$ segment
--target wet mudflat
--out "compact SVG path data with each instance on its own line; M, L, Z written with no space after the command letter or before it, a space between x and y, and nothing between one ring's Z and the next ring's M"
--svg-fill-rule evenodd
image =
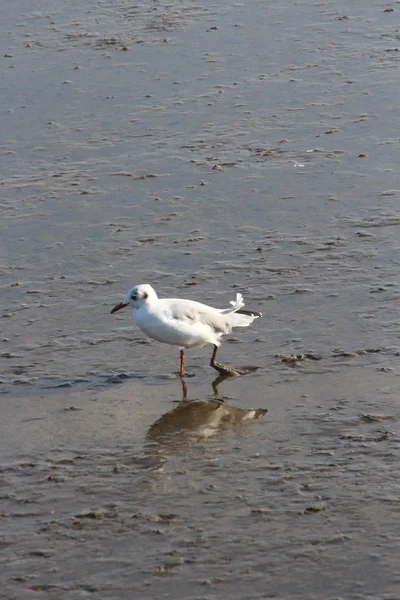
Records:
M398 598L399 508L399 237L400 217L398 79L399 44L397 4L368 1L354 7L344 2L207 3L47 2L14 1L2 20L1 179L0 498L1 593L7 598L172 598L176 599L263 598ZM208 365L211 347L187 352L187 400L182 402L178 350L145 339L126 312L110 316L110 309L134 283L151 283L161 295L187 297L224 307L240 290L248 306L265 315L247 330L238 330L222 344L220 360L234 366L257 365L258 371L211 386L216 375Z

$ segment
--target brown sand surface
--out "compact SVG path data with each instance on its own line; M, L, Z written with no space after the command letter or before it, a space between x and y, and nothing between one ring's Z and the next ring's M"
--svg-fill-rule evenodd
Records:
M16 0L1 9L0 180L0 599L93 599L251 600L261 598L313 600L399 598L400 506L399 372L400 151L398 3L326 1L209 3L187 0L164 2ZM129 310L110 316L110 310L134 283L151 283L162 296L183 296L223 307L241 291L248 306L264 314L250 329L237 330L221 345L221 360L234 366L258 366L256 372L212 385L215 374L208 365L211 347L188 351L188 400L182 401L178 349L147 340L133 324Z

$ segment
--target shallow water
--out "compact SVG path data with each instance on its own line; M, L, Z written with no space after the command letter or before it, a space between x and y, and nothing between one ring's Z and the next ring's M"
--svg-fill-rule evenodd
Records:
M399 413L398 393L399 197L398 31L396 6L369 1L350 8L346 2L219 4L187 2L129 4L125 2L64 3L15 1L2 21L1 170L1 409L2 585L8 598L47 597L157 598L393 598L398 591ZM252 328L237 331L222 344L220 360L235 366L257 365L256 373L226 380L213 390L209 348L187 352L189 405L182 402L177 350L143 338L127 310L112 316L108 313L132 284L151 282L161 295L188 297L223 307L240 290L249 306L265 315ZM237 409L269 409L254 422Z

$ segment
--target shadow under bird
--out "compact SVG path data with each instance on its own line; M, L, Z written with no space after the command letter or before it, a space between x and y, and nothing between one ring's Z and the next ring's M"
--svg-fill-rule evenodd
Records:
M167 298L162 299L158 297L154 289L148 284L142 284L133 287L129 290L124 299L110 311L114 313L129 305L133 307L134 318L141 331L151 338L163 343L180 346L180 376L183 377L185 373L184 361L186 348L199 347L209 344L214 345L210 365L224 375L239 375L249 372L231 368L216 362L216 356L221 337L231 332L234 327L247 327L257 318L263 316L258 312L243 310L244 304L242 295L237 293L236 300L230 302L230 307L221 310L189 299Z

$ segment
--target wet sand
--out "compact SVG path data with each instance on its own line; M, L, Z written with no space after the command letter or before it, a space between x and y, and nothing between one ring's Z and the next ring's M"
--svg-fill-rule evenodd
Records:
M6 599L91 597L96 598L250 599L393 598L399 596L399 398L399 150L397 6L370 0L350 9L345 2L252 4L148 3L139 6L121 2L66 3L15 1L2 20L1 171L1 188L0 484L0 592ZM151 282L161 295L186 297L223 306L240 290L249 306L265 315L251 328L236 332L222 344L220 360L234 366L258 365L256 373L224 380L213 390L214 373L208 365L211 348L188 351L188 401L182 402L178 349L147 340L133 324L127 311L111 316L108 312L132 284Z

